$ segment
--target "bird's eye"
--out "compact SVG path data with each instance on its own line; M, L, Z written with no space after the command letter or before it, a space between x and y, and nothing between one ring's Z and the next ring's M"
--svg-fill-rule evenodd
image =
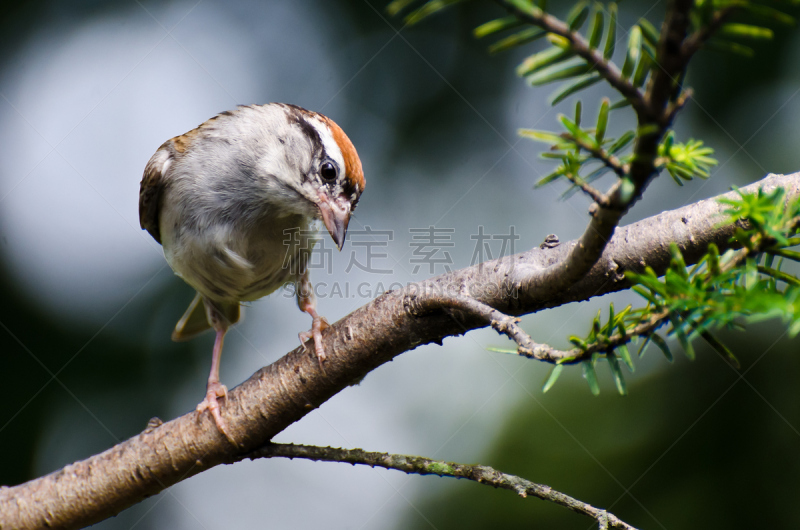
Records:
M335 179L337 177L337 173L336 166L331 162L326 162L322 164L320 169L320 173L323 179L330 181Z

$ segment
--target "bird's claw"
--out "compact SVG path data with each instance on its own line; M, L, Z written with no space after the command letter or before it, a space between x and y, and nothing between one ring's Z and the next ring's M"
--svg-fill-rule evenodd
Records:
M313 339L315 351L321 368L322 368L322 363L326 360L326 356L322 342L322 332L330 326L326 319L324 317L316 316L313 319L311 330L299 333L300 340L305 350L308 351L307 342L309 339Z
M196 410L201 415L206 409L210 412L219 431L230 441L235 445L237 445L228 432L224 421L221 415L218 398L227 398L227 387L219 382L209 382L205 399L197 405Z

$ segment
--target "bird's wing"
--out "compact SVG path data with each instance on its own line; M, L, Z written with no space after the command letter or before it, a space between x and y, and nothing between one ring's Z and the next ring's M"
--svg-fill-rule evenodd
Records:
M165 176L173 158L172 152L168 145L170 141L168 141L153 155L146 166L143 177L140 184L139 207L140 226L148 231L157 242L161 244L161 236L159 226L159 215L161 200L165 183Z

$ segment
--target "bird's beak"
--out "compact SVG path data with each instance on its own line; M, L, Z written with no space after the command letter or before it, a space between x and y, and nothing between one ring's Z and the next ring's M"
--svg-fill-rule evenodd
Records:
M351 205L347 197L342 196L332 199L327 195L321 193L318 207L323 221L331 236L340 251L342 249L351 213Z

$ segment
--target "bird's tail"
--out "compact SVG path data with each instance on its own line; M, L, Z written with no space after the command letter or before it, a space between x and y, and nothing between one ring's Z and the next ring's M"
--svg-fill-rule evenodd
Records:
M172 334L172 340L177 342L186 341L211 328L207 316L205 305L201 295L197 293L184 314L178 322L175 327ZM217 303L215 306L230 325L235 324L240 319L241 313L241 309L239 303L229 304L221 304Z

